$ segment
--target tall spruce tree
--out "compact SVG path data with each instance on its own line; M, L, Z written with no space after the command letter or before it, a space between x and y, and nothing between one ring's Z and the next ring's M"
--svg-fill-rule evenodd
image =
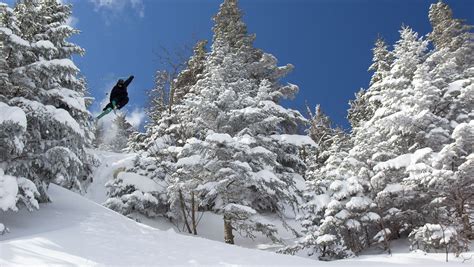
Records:
M380 36L376 41L373 50L372 48L373 53L372 64L368 70L373 72L369 89L365 90L361 89L355 96L355 99L350 101L350 107L348 111L348 119L354 131L359 127L361 122L368 121L373 115L375 111L380 105L380 94L384 87L383 79L389 74L394 58L393 53L389 51L385 42Z
M212 47L202 79L190 90L196 94L187 95L181 108L185 119L182 123L194 130L196 141L188 138L188 144L178 157L201 159L196 163L217 168L200 180L193 180L193 175L183 175L177 178L183 183L194 182L197 186L191 189L199 194L204 207L223 216L224 224L225 242L233 243L233 228L252 238L255 231L260 231L274 240L278 238L272 225L262 221L261 213L274 212L285 222L285 206L290 207L298 203L299 194L295 184L301 177L306 166L298 155L299 147L293 140L305 138L297 135L298 126L305 121L299 112L283 108L278 103L280 99L292 97L299 89L294 85L281 85L279 80L293 68L290 64L279 68L273 56L253 47L255 36L248 33L236 0L225 0L215 18L214 35ZM192 169L185 165L178 165L177 173L187 173ZM260 158L244 157L253 153L261 153ZM238 180L239 174L249 179ZM313 143L306 139L307 144ZM265 153L269 158L263 157Z
M150 217L165 216L173 220L177 224L183 222L179 206L175 209L170 208L167 186L171 184L171 176L175 171L175 166L177 159L177 154L183 147L187 138L192 134L192 129L187 129L180 122L181 115L176 110L176 106L182 105L182 100L190 91L190 87L200 79L203 69L202 67L207 55L205 48L206 41L199 41L194 48L194 53L188 61L185 67L176 78L170 79L170 72L166 70L160 70L156 73L154 87L149 91L150 103L148 111L151 120L145 127L147 133L132 133L128 145L130 149L138 154L133 167L126 170L127 173L136 173L147 179L160 184L164 183L164 186L155 191L148 191L136 186L125 183L120 175L108 184L109 192L109 198L106 203L108 207L127 215L132 216L131 212L136 211ZM137 197L145 195L149 198Z
M282 85L279 80L292 70L292 65L278 67L276 58L252 46L255 36L248 33L236 0L225 0L215 18L214 35L210 53L204 56L204 43L198 44L194 58L188 62L188 69L195 69L199 71L183 71L179 76L184 79L173 91L187 93L175 101L169 116L163 116L147 139L150 144L146 153L155 157L154 179L168 182L169 216L175 219L186 220L186 214L183 209L195 207L202 211L210 211L224 216L225 242L233 243L234 229L246 236L253 237L257 231L276 241L280 238L274 226L266 222L262 214L270 212L278 215L284 224L289 211L299 203L300 194L296 184L303 179L305 165L299 154L302 147L315 145L309 138L298 134L300 125L306 122L299 112L283 108L278 102L283 98L292 98L299 89L293 84ZM136 167L144 162L143 157L137 161ZM111 202L119 198L124 199L119 193ZM190 79L184 77L195 72Z
M2 5L2 14L6 12L2 19L1 35L7 37L2 39L2 52L5 48L9 53L2 54L5 70L1 71L3 77L7 77L2 73L7 73L8 77L5 90L1 90L2 98L8 106L20 108L26 117L23 149L17 151L17 155L13 157L3 158L5 175L16 177L23 177L35 184L39 194L30 194L29 198L34 198L44 202L49 200L46 190L49 183L53 182L83 192L90 179L93 157L85 152L85 147L89 145L92 138L85 98L86 90L84 80L80 78L78 69L70 59L71 55L84 53L82 49L66 40L78 31L65 24L71 13L71 7L51 0L38 1L34 0L17 1L14 10ZM20 190L20 194L26 194ZM4 155L6 151L0 153Z
M291 253L306 248L324 258L344 257L358 252L367 247L379 244L389 250L389 240L409 236L414 244L427 250L441 248L458 253L466 248L466 238L472 238L472 225L468 217L472 210L473 196L470 192L473 183L469 175L472 171L472 149L474 142L471 137L473 114L472 81L472 39L471 26L452 17L452 12L446 4L440 2L430 7L430 20L434 31L427 36L434 42L434 49L427 53L428 43L406 26L401 31L401 38L390 53L389 68L384 69L381 76L377 76L378 69L371 67L375 72L369 89L358 94L349 111L349 118L353 127L348 148L331 153L324 166L316 172L310 170L306 176L309 180L305 196L307 200L303 221L305 236L301 242L286 250ZM377 50L386 52L386 46L379 42L374 50L374 61L381 56L375 56ZM436 235L446 235L442 239ZM354 231L363 235L354 235Z

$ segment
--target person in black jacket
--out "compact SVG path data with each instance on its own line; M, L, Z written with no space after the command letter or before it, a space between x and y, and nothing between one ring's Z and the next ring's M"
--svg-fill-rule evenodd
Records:
M119 79L117 83L113 88L110 95L110 103L109 103L104 107L103 111L105 111L108 109L120 109L124 107L129 101L127 89L128 86L134 78L133 74L127 80Z

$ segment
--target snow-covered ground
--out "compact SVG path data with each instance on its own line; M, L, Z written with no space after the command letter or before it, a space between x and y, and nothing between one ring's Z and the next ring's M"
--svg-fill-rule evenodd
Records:
M105 202L107 198L105 184L109 179L113 178L114 172L120 169L129 167L133 165L133 160L136 154L118 153L103 151L96 150L90 152L94 153L100 160L101 164L95 171L93 177L93 182L87 190L85 197L97 203L101 204Z
M247 265L251 264L266 265L313 265L314 261L297 257L293 257L232 246L202 238L186 236L178 234L173 231L162 231L135 222L65 189L52 185L49 192L54 203L46 205L42 205L40 210L32 214L24 210L17 213L10 213L2 219L12 232L1 237L0 250L0 266L17 264L22 265L97 265L119 265L123 266L140 265L166 266L171 265Z
M143 221L157 228L144 225L131 220L81 196L51 184L50 193L53 203L41 206L40 210L32 213L27 211L0 213L1 219L12 231L8 234L0 237L0 266L21 265L39 266L66 265L77 265L92 266L96 265L129 266L134 265L161 266L180 265L184 266L211 265L237 266L241 265L290 266L434 266L474 266L474 259L463 262L463 258L456 258L451 254L449 263L445 263L445 254L429 254L422 252L409 252L406 244L402 242L394 243L392 256L372 250L371 254L341 261L322 262L295 256L280 255L275 253L240 247L242 246L265 249L270 249L259 239L254 242L237 239L238 247L203 238L176 233L172 225L163 220L158 222ZM103 185L113 174L116 169L126 166L132 161L134 155L103 152L97 154L103 161L102 165L97 169L94 183L87 196L97 202L102 203L105 197ZM200 234L207 238L222 240L220 218L209 216L201 222ZM464 258L473 257L473 252L463 254Z

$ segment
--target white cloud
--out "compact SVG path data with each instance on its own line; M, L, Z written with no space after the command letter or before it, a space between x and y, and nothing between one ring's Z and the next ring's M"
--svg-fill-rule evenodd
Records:
M144 5L143 0L89 0L93 5L94 3L94 10L97 12L101 11L105 11L112 12L113 16L123 12L125 9L129 7L135 10L135 11L142 19L144 16Z
M79 19L77 17L71 16L67 19L66 24L74 28L76 28L77 24L79 23Z
M146 117L146 114L144 110L140 108L136 108L129 114L127 114L126 119L135 129L139 129L143 122Z

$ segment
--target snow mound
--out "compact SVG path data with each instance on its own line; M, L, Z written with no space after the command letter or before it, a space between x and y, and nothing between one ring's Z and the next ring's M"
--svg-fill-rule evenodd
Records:
M18 185L15 177L7 175L5 175L3 169L0 168L0 210L6 211L7 210L11 209L16 210L16 203L17 199L16 199L18 191ZM1 229L0 232L2 232Z
M304 146L308 145L310 146L317 147L317 145L309 136L303 135L297 135L283 134L281 135L273 135L271 136L272 138L281 142L290 144L298 146Z
M415 153L409 153L401 155L393 159L383 162L377 164L374 168L374 170L379 171L389 169L398 169L405 168L411 165L415 164L421 159L432 152L433 151L429 148L418 149Z
M22 109L18 107L12 107L8 105L1 102L0 103L0 124L11 122L19 125L26 130L27 126L27 121L26 116Z
M118 175L117 179L122 181L124 185L131 185L135 187L137 189L143 192L152 192L161 191L161 190L163 186L155 182L147 177L142 176L135 173L127 172L120 172Z

